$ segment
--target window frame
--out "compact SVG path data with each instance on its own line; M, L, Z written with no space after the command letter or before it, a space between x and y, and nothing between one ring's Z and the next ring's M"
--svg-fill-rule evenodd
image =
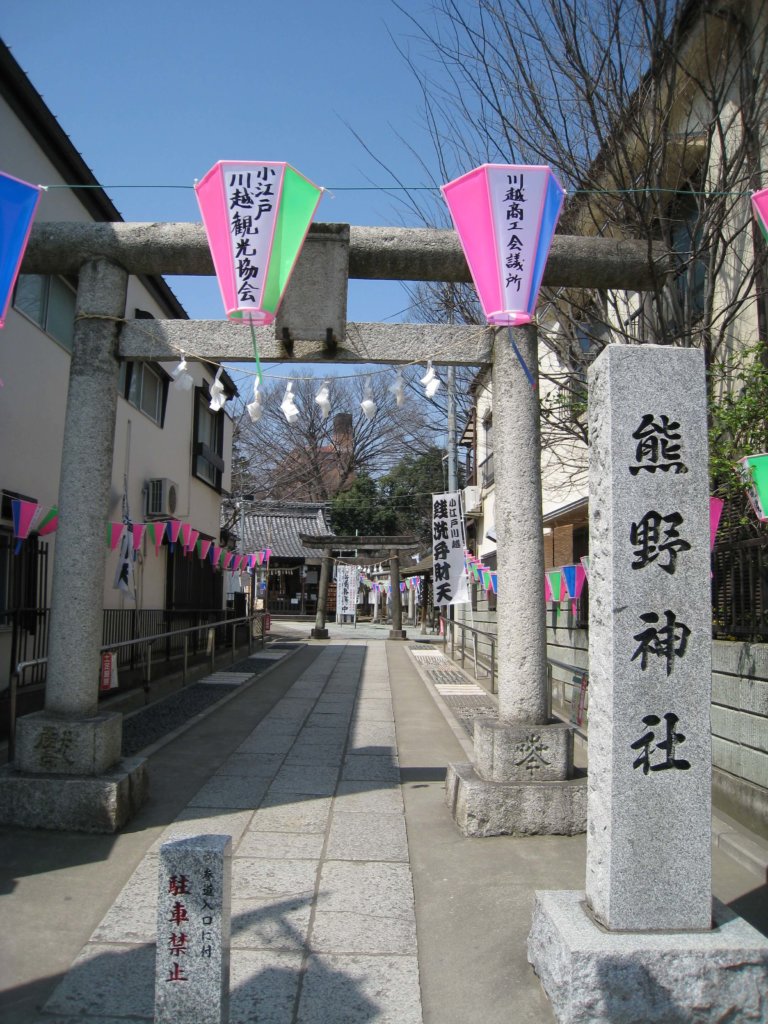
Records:
M73 350L73 342L76 307L76 288L67 278L60 275L30 274L19 274L14 288L13 303L14 310L37 327L50 338L71 354ZM41 313L39 318L31 312L18 304L19 288L24 288L31 279L37 279L40 283L40 305ZM60 324L58 318L54 330L54 315L58 307L54 300L54 288L71 298L71 325L67 334L59 333ZM67 307L65 319L69 319L70 311Z
M222 482L225 465L223 456L224 450L224 410L215 411L209 409L210 395L209 385L207 383L195 388L193 427L192 464L192 476L218 492L222 493ZM214 426L213 448L209 442L211 439L209 434L206 440L201 439L203 417ZM209 474L204 473L205 467L209 468Z

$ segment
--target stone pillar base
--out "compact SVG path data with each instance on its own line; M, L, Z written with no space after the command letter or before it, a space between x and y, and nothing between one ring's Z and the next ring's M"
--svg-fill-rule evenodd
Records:
M491 718L476 718L474 722L474 766L479 776L490 781L522 783L560 781L570 778L573 773L573 727L560 721L541 725L533 725L525 723L510 723Z
M483 779L470 764L450 764L446 776L446 801L460 830L467 837L482 837L498 835L573 835L586 831L587 805L587 776L558 781L506 783Z
M320 639L324 640L329 639L329 632L327 628L320 629L316 627L311 630L310 635L310 639Z
M660 933L610 932L596 925L587 913L584 892L537 892L532 927L528 941L528 958L542 984L560 1024L616 1024L645 1024L649 1021L682 1022L695 1021L703 1023L730 1020L768 1020L768 939L719 901L713 900L714 929L704 932L676 932Z
M117 763L121 755L122 731L122 715L113 711L83 718L64 718L41 711L24 716L17 721L15 766L21 773L52 773L77 776L101 776Z
M48 775L21 772L11 765L0 767L0 824L30 828L97 833L113 833L125 824L140 808L148 796L149 780L146 758L130 758L119 762L106 772L98 776Z
M391 629L388 636L388 639L395 640L403 640L407 639L407 634L406 630L400 629Z

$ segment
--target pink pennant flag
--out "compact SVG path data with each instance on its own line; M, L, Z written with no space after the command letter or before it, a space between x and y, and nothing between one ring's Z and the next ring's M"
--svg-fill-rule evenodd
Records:
M548 576L545 572L544 581L544 590L545 602L551 602L553 599L551 586L549 580Z
M199 548L200 558L204 560L206 559L209 553L212 544L212 540L199 540Z
M233 562L235 557L234 552L229 552L225 554L223 565L225 569L233 568Z
M218 566L222 553L222 548L214 544L212 546L212 561L214 566Z
M235 571L239 571L244 557L243 555L235 555L232 564L232 569Z
M166 523L149 523L147 526L148 535L152 544L154 545L156 557L159 556L160 547L161 547L166 528Z
M724 500L716 497L710 497L709 501L710 505L710 549L713 550L717 532L724 505Z
M17 541L15 551L16 555L21 549L21 542L27 538L32 527L37 512L40 507L36 502L31 502L21 499L12 499L13 534Z
M191 528L186 548L185 553L189 553L195 549L200 532Z
M133 546L134 551L138 551L141 547L146 529L146 524L132 524Z
M56 531L58 527L58 510L57 506L51 506L41 520L37 529L38 535L44 536Z
M183 550L185 555L187 554L189 546L189 540L192 529L191 524L185 522L180 524L180 533Z
M118 545L125 525L121 522L109 522L107 525L107 541L111 551L114 551Z
M260 550L257 555L258 563L261 567L264 561L264 551Z
M174 520L166 522L166 526L170 547L171 553L173 553L181 530L182 524L180 521Z
M265 550L265 559L267 563L268 563L271 557L272 552L271 549L267 548Z

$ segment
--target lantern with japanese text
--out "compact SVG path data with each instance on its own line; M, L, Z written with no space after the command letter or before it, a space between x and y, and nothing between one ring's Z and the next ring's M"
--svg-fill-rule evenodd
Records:
M751 200L754 212L766 243L768 243L768 187L753 194Z
M218 281L228 319L249 321L257 325L268 325L273 322L323 191L286 163L219 161L195 187Z
M514 327L529 323L532 319L550 247L565 196L564 191L548 166L485 164L442 186L441 190L456 228L485 317L490 324Z
M0 172L0 328L4 327L5 317L26 247L40 195L40 188L27 183L4 173Z
M744 457L740 459L736 467L747 490L747 496L758 519L762 522L768 521L768 452Z

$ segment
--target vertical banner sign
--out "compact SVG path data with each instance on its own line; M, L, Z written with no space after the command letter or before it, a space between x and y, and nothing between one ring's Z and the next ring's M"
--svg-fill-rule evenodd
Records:
M464 554L465 546L464 527L458 492L447 492L432 495L433 513L432 535L433 539L434 601L436 606L469 603L469 595Z
M711 927L711 638L710 539L706 391L703 353L698 349L609 345L590 369L590 726L589 827L587 845L587 898L597 921L613 931L696 931Z
M258 325L267 325L273 322L323 191L286 163L221 161L214 166L195 187L227 316L231 319L244 319Z
M356 598L358 571L357 566L338 565L337 570L336 610L337 616L337 621L341 621L342 616L356 616Z

